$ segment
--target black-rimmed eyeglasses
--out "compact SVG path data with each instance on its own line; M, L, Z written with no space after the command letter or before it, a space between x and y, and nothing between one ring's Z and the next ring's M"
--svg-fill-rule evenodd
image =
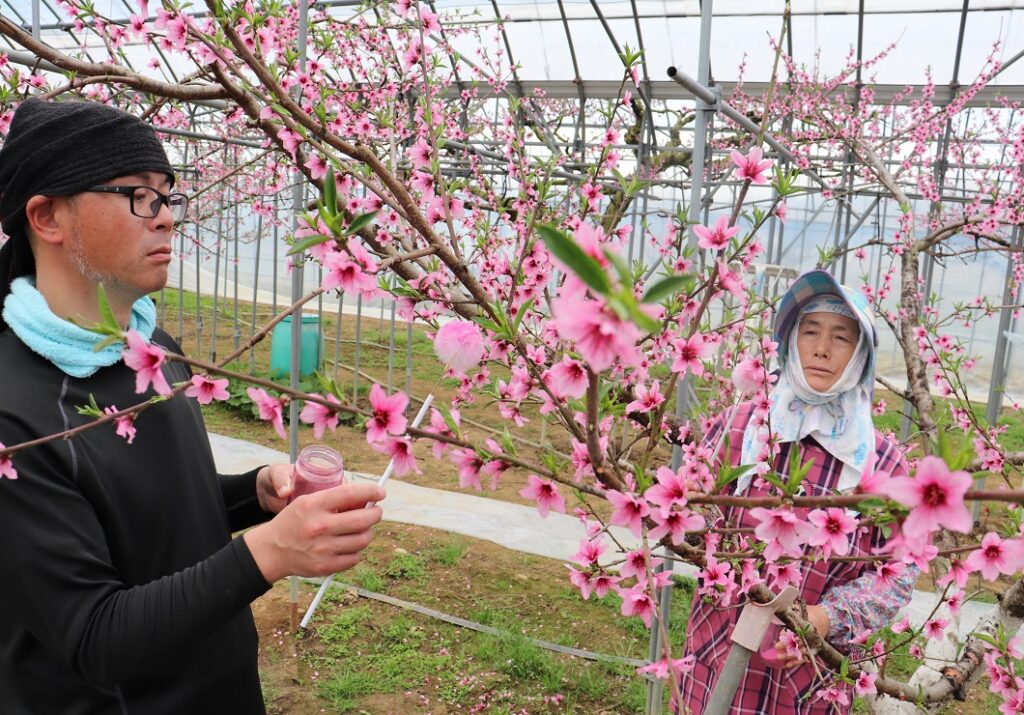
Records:
M172 215L173 220L176 224L185 218L188 206L188 196L182 193L165 194L149 186L141 185L131 185L119 186L99 185L84 190L89 192L121 194L130 198L130 212L137 217L149 219L157 216L162 205L167 205Z

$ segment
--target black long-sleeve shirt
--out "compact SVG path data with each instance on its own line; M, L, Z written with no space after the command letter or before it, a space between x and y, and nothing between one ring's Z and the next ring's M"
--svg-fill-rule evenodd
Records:
M0 715L28 713L63 714L264 713L257 668L257 637L249 603L268 588L242 538L231 539L231 532L267 519L256 498L255 473L218 477L201 414L194 400L181 395L145 409L136 420L137 434L131 446L108 424L13 455L18 480L0 479L0 701ZM91 421L75 411L93 395L99 406L128 407L145 398L134 393L135 374L121 362L84 379L72 378L33 352L9 330L0 334L0 441L9 446ZM165 363L164 372L171 384L191 378L182 363ZM180 350L167 334L157 330L153 341L175 351Z

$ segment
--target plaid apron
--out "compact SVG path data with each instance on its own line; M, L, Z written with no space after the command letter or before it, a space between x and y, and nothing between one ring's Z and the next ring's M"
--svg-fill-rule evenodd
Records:
M733 715L814 715L830 713L846 714L852 709L853 690L846 688L851 705L844 708L814 699L815 692L830 683L820 681L812 664L805 664L792 669L771 668L759 665L755 655L742 679L729 711ZM682 707L676 706L676 712L688 715L702 715L706 707L732 644L730 637L742 605L719 608L695 597L691 610L684 655L695 655L694 669L682 677ZM801 462L814 461L805 481L805 493L809 495L828 494L837 482L842 468L842 463L823 450L809 437L798 444L788 443L782 445L774 466L777 472L786 473L791 449L801 448ZM800 598L808 605L816 605L828 590L859 577L870 566L865 562L832 563L819 561L815 563L801 562ZM752 402L739 405L730 430L729 461L738 465L744 429L753 411ZM876 432L877 471L903 472L903 459L897 447ZM856 531L850 555L869 555L873 548L883 545L885 538L877 528ZM753 528L759 523L744 508L724 509L725 524ZM716 444L723 426L720 420L708 432L704 439L705 443ZM766 490L757 488L751 483L746 496L770 496ZM809 509L795 509L800 519L805 519Z

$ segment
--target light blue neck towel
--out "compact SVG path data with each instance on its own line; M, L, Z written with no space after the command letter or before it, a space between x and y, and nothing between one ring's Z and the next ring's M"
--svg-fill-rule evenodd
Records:
M60 318L51 311L44 297L35 286L34 278L22 277L12 282L11 291L3 305L3 318L18 337L32 350L53 363L71 377L82 378L90 376L102 367L110 366L122 360L124 344L118 341L97 351L93 348L106 337ZM133 304L129 320L129 329L135 330L147 340L151 340L156 324L156 310L153 301L146 295Z

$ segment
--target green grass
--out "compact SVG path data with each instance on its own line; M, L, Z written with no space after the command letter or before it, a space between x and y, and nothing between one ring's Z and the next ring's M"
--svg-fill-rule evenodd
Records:
M536 713L643 712L646 698L646 681L637 676L632 666L567 657L538 646L531 636L630 657L646 656L649 632L638 618L622 619L617 616L621 601L613 594L584 603L561 582L540 588L516 578L502 578L487 599L461 615L504 632L498 636L468 631L406 611L394 611L366 601L355 607L338 602L322 624L304 640L302 659L309 670L321 674L314 684L322 705L328 712L358 712L373 695L388 695L396 699L383 701L402 712L402 693L428 692L440 710L441 703L450 713L476 708L483 713ZM439 569L456 569L470 547L465 539L435 540L418 554L399 552L375 565L364 563L353 573L353 580L379 579L381 592L423 594L415 581ZM623 635L603 644L577 642L557 626L567 619L586 625L585 611L598 616L603 621L614 620ZM682 647L694 580L676 577L670 633L674 651ZM508 563L513 569L528 568L533 559L516 558Z
M906 634L895 634L888 628L884 628L877 637L885 641L888 650L898 643L902 644L888 655L885 666L885 676L905 682L921 667L922 661L910 655ZM957 715L989 713L997 713L1000 698L987 690L985 682L979 682L971 689L972 701L968 704L950 701L937 710L937 715ZM853 714L864 715L870 712L863 698L854 697ZM923 638L917 637L917 643L923 649L926 645Z
M438 545L427 553L427 557L434 562L444 566L456 566L468 549L468 547L465 541L456 536L452 536L446 543Z
M385 583L376 570L364 564L356 568L352 573L351 579L363 589L373 592L380 592L385 588Z
M527 680L536 680L548 686L559 681L564 671L549 651L542 649L520 634L510 634L505 636L478 638L474 654L477 659L487 663L498 671L506 674L518 681Z
M321 695L335 708L353 708L359 697L375 693L395 692L420 684L427 675L454 667L448 656L425 653L420 651L427 634L410 618L401 614L385 624L374 624L370 608L364 606L342 610L329 624L317 628L317 635L327 647L326 657L310 658L310 665L330 674L319 683ZM373 637L367 638L367 628L374 629Z
M342 609L339 614L327 624L317 629L317 633L323 642L330 645L345 644L357 634L361 626L370 616L370 609L364 606L353 608Z
M384 574L390 578L398 580L407 580L418 581L425 577L426 573L426 565L422 557L409 553L397 553L390 562L384 569Z
M1019 451L1024 449L1024 415L1017 411L1007 408L1002 411L996 425L1008 427L1000 437L1000 442L1006 451ZM945 429L953 448L957 450L969 444L971 439L970 435L965 436L959 428L952 426L949 406L954 403L950 400L937 398L935 402L936 406L935 419L940 428ZM898 397L886 396L887 404L885 414L873 417L876 428L883 431L891 431L899 436L903 419L902 402ZM976 403L971 406L974 416L982 425L986 424L986 405ZM915 428L913 420L911 424L912 434ZM917 417L915 411L911 418Z
M367 613L361 612L319 628L318 633L323 641L334 643L326 657L310 659L310 665L329 675L318 684L321 697L338 712L357 707L360 698L376 693L399 693L417 686L432 678L438 681L438 691L449 704L470 703L478 698L477 689L463 681L466 675L481 667L481 662L468 663L467 658L483 654L483 664L514 679L522 678L539 679L546 690L554 692L561 686L562 669L551 656L522 638L496 639L476 635L456 648L449 648L455 641L452 627L441 626L442 636L427 630L437 628L435 623L423 623L422 617L400 614L389 622L374 624L366 619ZM359 633L349 630L349 624L357 619L362 621Z
M413 329L412 333L411 350L414 356L433 356L433 344L423 331ZM390 329L382 330L372 329L364 331L362 336L364 340L385 347L391 346L391 333ZM402 323L396 322L394 341L396 351L403 353L402 360L410 344L407 330Z
M487 606L471 610L469 614L469 619L483 625L506 630L515 628L519 623L515 614L510 613L505 610L500 610Z
M208 312L212 315L214 304L213 295L199 295L189 291L179 291L173 288L165 288L161 298L161 292L153 293L151 297L159 309L163 307L166 312L177 312L180 307L183 313L195 315L197 311L197 305L201 306L204 313ZM218 319L230 321L234 319L234 310L233 293L229 293L227 300L220 294L217 301ZM243 316L250 320L252 315L251 302L243 301L240 295L239 300L239 319ZM258 313L261 306L257 306Z

